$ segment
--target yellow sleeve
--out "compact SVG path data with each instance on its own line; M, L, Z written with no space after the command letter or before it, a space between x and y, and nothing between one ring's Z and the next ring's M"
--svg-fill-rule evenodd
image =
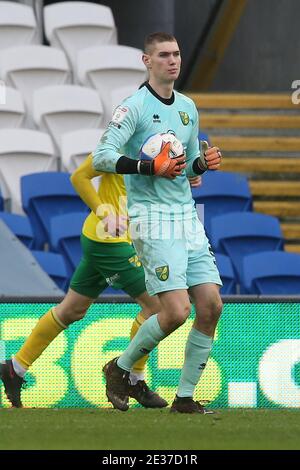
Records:
M71 176L71 182L76 191L82 199L87 205L96 215L97 209L101 202L100 198L91 181L94 178L103 174L103 173L95 170L92 164L92 153L86 159L74 172Z

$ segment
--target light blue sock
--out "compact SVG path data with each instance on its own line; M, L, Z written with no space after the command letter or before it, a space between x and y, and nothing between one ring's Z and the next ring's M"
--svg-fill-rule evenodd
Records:
M185 359L180 378L177 394L180 397L193 397L194 391L207 362L212 347L213 339L210 337L193 328L192 328L188 337L185 350Z
M121 368L125 370L130 371L135 362L143 356L153 350L164 337L168 336L162 331L158 322L157 315L153 315L145 321L139 329L137 333L131 341L128 347L118 360L117 363Z

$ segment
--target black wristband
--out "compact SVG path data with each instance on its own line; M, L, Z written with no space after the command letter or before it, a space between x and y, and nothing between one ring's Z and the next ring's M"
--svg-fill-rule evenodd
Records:
M150 176L154 174L154 167L153 160L139 160L138 163L137 170L138 168L138 173L142 175Z
M125 156L121 156L117 162L116 165L116 173L121 174L137 174L138 172L137 166L138 164L138 160L136 160L129 158Z
M125 156L121 156L116 164L116 173L121 174L140 174L150 176L154 174L154 167L153 160L135 160Z
M197 157L194 161L192 166L194 173L196 173L198 175L202 175L207 170L201 170L198 163L199 159L199 157Z

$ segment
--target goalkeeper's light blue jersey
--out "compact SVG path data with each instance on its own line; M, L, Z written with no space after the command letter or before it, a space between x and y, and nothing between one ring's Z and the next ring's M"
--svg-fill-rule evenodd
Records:
M170 99L164 99L158 96L148 83L130 97L125 99L115 111L111 122L102 137L93 155L93 164L96 171L111 172L116 172L116 164L121 154L134 159L139 159L140 148L149 136L158 133L174 132L183 145L187 158L187 166L182 175L177 177L173 180L155 176L150 177L137 174L125 176L125 180L128 202L128 210L130 218L147 219L150 213L153 221L158 217L162 220L187 219L196 216L189 182L186 176L195 176L192 166L194 161L200 154L198 135L198 112L193 101L187 97L175 91Z

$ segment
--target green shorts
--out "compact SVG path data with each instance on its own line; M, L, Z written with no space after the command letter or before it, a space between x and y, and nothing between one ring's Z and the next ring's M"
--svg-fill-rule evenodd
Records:
M71 289L82 295L95 299L99 296L104 289L109 285L116 289L122 289L129 295L134 298L146 291L144 271L141 263L137 256L133 246L125 242L119 243L101 243L92 240L81 234L81 243L83 254L80 262L71 279L70 285Z

